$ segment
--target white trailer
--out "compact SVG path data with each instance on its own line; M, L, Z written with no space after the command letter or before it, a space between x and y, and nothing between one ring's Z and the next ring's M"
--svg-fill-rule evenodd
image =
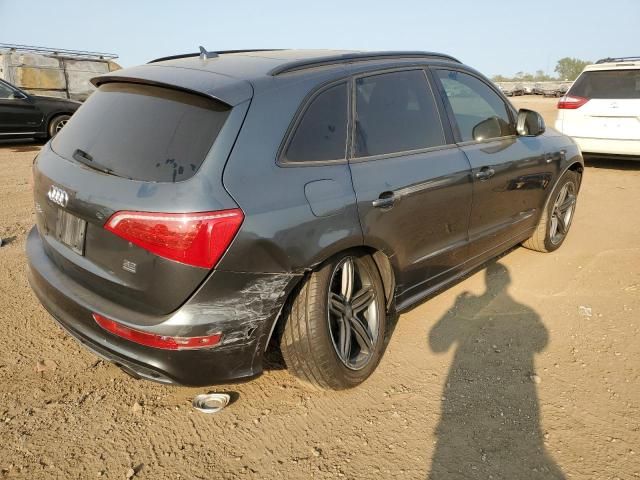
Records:
M89 80L94 76L122 68L114 61L118 55L105 53L69 50L9 44L0 44L0 78L32 94L66 98L84 101L94 89Z

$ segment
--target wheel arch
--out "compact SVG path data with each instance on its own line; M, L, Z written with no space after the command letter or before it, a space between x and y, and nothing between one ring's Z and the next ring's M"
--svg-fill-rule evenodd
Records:
M388 255L381 250L369 245L359 245L341 249L338 251L331 251L330 254L326 254L322 260L307 270L291 288L279 312L278 312L271 325L269 335L264 345L265 351L269 349L274 335L278 335L277 331L282 325L282 321L283 314L295 295L296 295L300 287L310 274L318 269L328 261L334 257L343 253L349 252L369 254L373 259L378 269L385 294L385 304L388 312L394 309L395 302L396 272L393 264Z
M580 185L582 177L584 170L584 165L580 162L577 161L573 163L563 172L563 176L568 170L576 172L578 174L580 181L578 187L580 187Z
M50 128L53 121L57 118L64 115L71 117L75 112L71 111L56 111L51 113L50 113L47 118L45 125L45 132L47 136L51 136L50 133Z
M363 250L368 252L374 260L381 278L385 295L385 302L387 310L393 307L396 282L396 273L389 257L381 250L376 249L372 247L363 247Z
M568 171L572 171L577 173L579 178L578 189L580 188L584 166L581 161L573 161L565 167L562 171L557 177L551 188L549 188L548 194L547 194L543 208L541 212L546 210L547 208L553 192L561 180Z
M561 244L563 240L551 246L547 246L547 231L549 219L548 210L553 197L554 193L569 171L574 173L576 177L577 187L576 196L579 191L584 167L581 159L576 161L568 162L568 164L563 170L551 187L547 195L542 208L539 213L538 219L535 226L532 228L530 237L523 242L523 246L535 251L546 253L556 250Z
M391 259L383 250L372 245L357 245L347 248L343 248L337 251L333 251L323 256L322 260L315 265L310 271L314 271L332 258L348 251L369 254L373 259L378 269L385 294L385 303L388 310L392 306L396 283L396 270Z

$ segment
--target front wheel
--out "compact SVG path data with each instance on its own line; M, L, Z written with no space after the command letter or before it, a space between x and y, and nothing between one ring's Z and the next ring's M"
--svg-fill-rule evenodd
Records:
M342 254L327 262L305 280L290 303L285 314L285 321L280 341L280 346L287 368L303 383L317 388L338 390L354 387L366 380L376 368L383 354L386 329L386 312L383 286L375 263L369 255L351 252Z
M559 248L565 240L571 225L575 211L579 186L579 174L573 171L567 171L560 180L551 195L537 227L532 236L522 244L527 248L541 252L551 252Z
M66 124L69 121L70 117L69 115L58 115L52 119L49 125L48 132L50 138L53 138Z

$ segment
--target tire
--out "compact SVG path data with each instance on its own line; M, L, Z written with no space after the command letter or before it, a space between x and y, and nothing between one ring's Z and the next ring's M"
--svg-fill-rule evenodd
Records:
M564 242L569 232L574 215L579 187L579 174L572 171L567 171L560 180L552 192L543 212L538 225L532 236L527 241L523 242L523 246L529 249L545 253L557 250ZM562 218L562 222L558 221Z
M51 120L49 124L48 131L49 138L53 138L64 126L68 121L70 119L70 115L62 114L64 115L59 115L55 117Z
M361 253L345 252L324 263L318 270L311 273L302 283L287 306L280 338L280 347L285 363L292 374L306 386L314 388L340 390L355 387L364 381L373 373L383 355L387 325L383 285L376 264L370 256ZM352 279L350 291L344 291L345 270L351 262ZM372 348L364 348L367 337ZM366 299L368 307L364 308Z

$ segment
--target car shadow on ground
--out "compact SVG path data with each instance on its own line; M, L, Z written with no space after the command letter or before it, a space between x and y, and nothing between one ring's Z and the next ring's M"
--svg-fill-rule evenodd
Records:
M5 149L9 149L14 152L38 152L46 142L45 140L31 139L7 139L3 140L0 140L0 148Z
M640 170L640 157L636 158L634 157L627 159L620 159L606 158L591 156L585 156L585 167L595 168L617 170Z
M545 348L548 342L548 333L539 316L533 309L514 300L508 293L508 287L511 282L508 269L499 262L492 262L486 270L486 292L478 296L465 292L458 296L453 307L434 325L429 334L429 345L435 353L443 353L454 347L455 351L442 396L441 417L436 430L437 441L428 478L432 480L479 478L510 479L565 479L564 475L545 449L544 436L540 423L540 411L536 388L540 379L535 373L534 356Z

